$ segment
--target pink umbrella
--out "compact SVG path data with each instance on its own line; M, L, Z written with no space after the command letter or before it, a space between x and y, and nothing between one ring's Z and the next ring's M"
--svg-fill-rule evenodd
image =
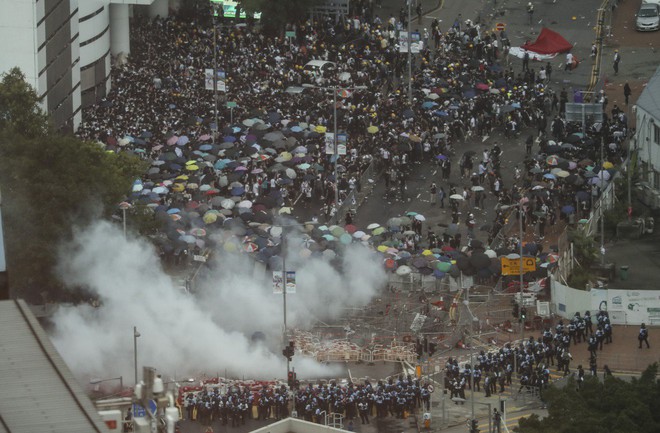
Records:
M199 137L200 142L201 141L206 141L212 138L211 137L209 134L205 134Z
M480 90L488 90L489 88L489 86L487 84L483 83L478 83L476 86L477 89Z
M180 138L177 136L172 136L167 140L167 144L171 146L172 145L174 145L178 142L176 141Z

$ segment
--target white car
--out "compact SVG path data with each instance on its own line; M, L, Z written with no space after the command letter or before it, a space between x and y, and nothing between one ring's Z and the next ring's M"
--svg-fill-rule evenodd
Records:
M636 16L636 29L639 31L655 31L660 29L660 6L656 4L648 3L642 3L638 12Z

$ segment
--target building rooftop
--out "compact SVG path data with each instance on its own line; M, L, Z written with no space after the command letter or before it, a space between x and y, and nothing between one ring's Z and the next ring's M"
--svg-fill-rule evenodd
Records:
M80 433L109 432L94 407L53 345L26 303L21 300L0 301L0 381L2 388L0 395L0 433Z

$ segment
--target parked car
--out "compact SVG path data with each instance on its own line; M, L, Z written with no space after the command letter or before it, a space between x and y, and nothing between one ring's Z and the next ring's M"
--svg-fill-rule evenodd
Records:
M642 3L638 12L636 16L636 29L639 31L655 31L660 29L660 7L658 4L648 3Z

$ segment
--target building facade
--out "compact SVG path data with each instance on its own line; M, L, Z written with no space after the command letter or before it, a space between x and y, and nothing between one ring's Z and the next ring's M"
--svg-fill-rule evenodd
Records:
M634 148L637 152L638 168L642 184L642 198L646 204L655 209L660 208L660 66L651 78L637 101L635 106L636 130L634 144Z
M130 53L130 18L138 6L151 17L168 15L170 0L0 0L0 11L6 12L0 16L0 73L17 66L21 69L41 99L42 108L50 114L55 125L59 130L74 131L82 120L82 109L99 101L109 92L111 84L110 68L113 60Z

